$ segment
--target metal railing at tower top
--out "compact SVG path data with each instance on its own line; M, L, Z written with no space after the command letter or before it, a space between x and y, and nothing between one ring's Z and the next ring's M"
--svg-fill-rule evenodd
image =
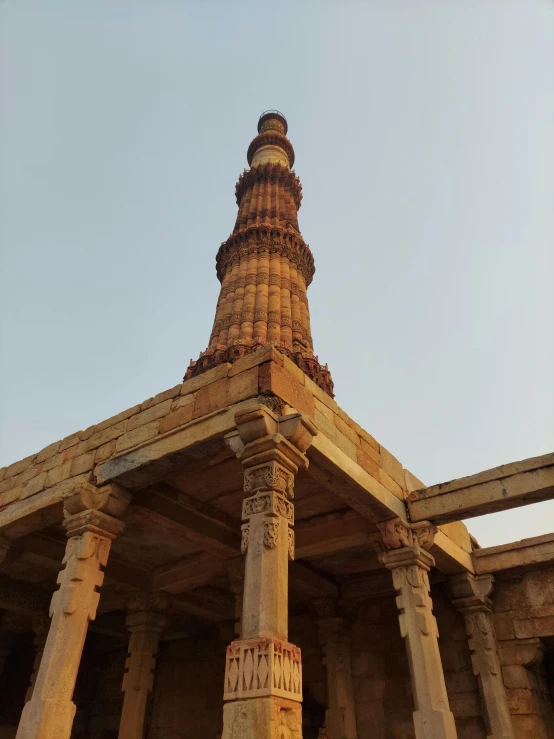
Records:
M288 123L286 118L284 114L280 111L273 109L275 110L267 110L263 112L259 118L258 123L258 130L260 130L260 127L263 121L268 119L272 117L277 117L283 122L285 130L285 135L288 130Z
M274 109L268 109L270 110L266 110L260 115L259 120L260 120L265 116L269 115L270 114L275 114L282 118L286 121L286 118L282 112L278 110Z

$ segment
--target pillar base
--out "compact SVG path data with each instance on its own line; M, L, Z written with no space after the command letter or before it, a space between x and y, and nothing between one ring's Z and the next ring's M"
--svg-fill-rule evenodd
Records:
M72 702L59 703L53 700L42 701L33 699L25 704L15 739L57 739L70 736L77 705Z
M416 739L457 739L457 735L454 718L453 714L449 711L420 712L416 711L413 715Z
M302 739L302 710L299 702L273 696L234 701L224 704L223 717L223 728L222 739Z

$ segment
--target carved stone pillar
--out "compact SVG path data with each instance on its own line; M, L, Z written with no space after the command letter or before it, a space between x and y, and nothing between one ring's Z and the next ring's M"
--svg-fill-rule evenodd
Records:
M53 595L50 607L51 623L31 699L25 705L15 739L69 739L76 708L72 698L89 621L94 620L100 596L98 590L102 584L104 576L100 568L106 565L112 541L123 529L123 523L117 518L123 514L130 500L130 495L119 486L109 485L101 489L86 485L65 501L64 508L65 519L63 523L68 540L63 561L64 567L58 575L59 588Z
M244 491L247 496L243 502L242 551L245 556L245 573L241 639L231 643L227 650L224 690L224 716L223 739L300 739L302 734L301 721L302 679L300 650L288 641L288 561L294 557L294 508L292 502L294 491L294 476L299 468L307 466L308 462L304 454L317 432L313 424L298 414L278 417L264 405L254 410L236 415L238 434L228 441L244 465Z
M432 547L435 528L430 524L424 523L408 526L399 519L379 524L386 552L380 555L381 562L392 572L393 584L397 594L396 602L399 612L400 632L406 644L415 709L413 715L416 739L455 739L457 735L453 715L450 710L438 644L438 628L432 610L428 573L435 561L427 550Z
M470 573L461 573L450 577L450 587L454 597L453 604L464 618L474 673L478 680L487 735L487 739L515 739L506 693L504 686L497 645L492 620L492 604L489 598L493 585L493 577L489 575L474 576Z
M50 626L50 621L46 615L33 618L32 625L34 636L33 641L33 645L35 649L35 657L29 686L26 693L25 702L28 702L32 696L36 680L39 667L41 662L46 640Z
M146 711L148 698L153 688L155 660L161 634L167 623L166 613L170 605L170 598L163 592L141 595L131 600L128 606L129 613L126 622L131 634L123 681L124 700L119 731L119 739L143 739Z
M319 599L313 603L319 615L318 625L320 640L324 654L324 659L327 669L328 707L326 714L326 738L331 739L357 739L356 717L351 664L351 649L350 636L346 619L341 615L336 602L330 599Z

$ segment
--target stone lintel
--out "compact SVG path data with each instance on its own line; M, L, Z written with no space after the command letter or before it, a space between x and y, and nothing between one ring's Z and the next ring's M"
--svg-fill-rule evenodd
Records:
M400 517L407 521L407 511L405 503L394 495L321 432L314 440L309 450L308 456L311 462L308 473L311 477L342 500L349 506L371 521L378 521Z
M521 567L530 567L542 565L554 564L554 533L530 538L504 545L480 549L473 552L472 557L476 573L482 574L491 573Z
M410 493L408 497L408 505L412 521L429 520L439 524L468 518L554 498L554 453L504 465L453 481L443 483Z

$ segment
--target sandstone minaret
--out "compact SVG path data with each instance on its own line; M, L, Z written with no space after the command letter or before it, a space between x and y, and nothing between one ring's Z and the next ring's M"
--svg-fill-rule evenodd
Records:
M291 168L294 162L294 150L287 136L287 121L279 111L266 111L258 121L258 133L248 148L247 157L250 168L241 175L236 186L236 198L239 209L233 233L220 247L216 258L217 276L222 284L209 346L187 369L185 380L225 362L232 362L271 343L288 356L320 387L333 396L333 383L327 365L322 366L313 351L307 295L306 291L315 271L313 257L299 230L297 213L302 197L300 181Z

